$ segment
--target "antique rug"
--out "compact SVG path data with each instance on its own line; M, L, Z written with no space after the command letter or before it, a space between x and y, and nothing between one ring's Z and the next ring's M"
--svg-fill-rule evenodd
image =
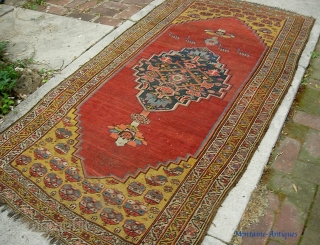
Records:
M200 244L221 202L242 174L269 124L274 113L290 85L297 66L297 62L308 38L314 19L268 7L232 0L170 0L159 6L113 42L95 57L50 92L28 113L0 135L0 192L2 198L12 210L32 223L32 228L49 233L54 238L68 244Z

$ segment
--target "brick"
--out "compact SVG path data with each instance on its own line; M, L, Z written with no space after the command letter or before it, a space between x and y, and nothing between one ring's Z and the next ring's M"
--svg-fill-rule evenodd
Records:
M94 17L95 19L95 16L90 14L82 13L75 12L70 14L67 16L72 17L78 19L84 20L85 21L89 21L93 19Z
M305 140L305 138L309 130L309 128L303 125L298 124L294 122L290 121L291 122L286 123L284 127L283 131L287 136L295 139L300 141L302 144Z
M308 87L318 91L320 91L320 80L313 79L309 79L307 83L307 85ZM320 67L320 64L319 65Z
M72 0L46 0L47 5L48 4L52 4L56 5L63 6L70 2Z
M320 80L320 70L317 70L319 69L317 66L317 69L314 69L313 70L311 74L310 79L313 79Z
M268 188L273 191L277 193L281 193L293 199L296 199L295 203L303 209L303 210L308 212L311 203L314 197L317 185L308 182L298 178L293 177L290 175L282 173L278 171L274 171L273 175L268 184ZM298 189L295 191L294 185Z
M320 56L320 52L318 49L318 56L315 58L311 59L310 64L310 66L314 69L320 69L320 59L319 54Z
M128 19L133 15L139 11L140 11L140 8L136 6L130 6L129 8L123 11L117 15L116 14L116 18L121 19Z
M305 143L303 145L301 151L299 155L299 160L316 164L320 166L320 132L312 129L309 129L309 131L306 137Z
M319 92L319 96L316 104L313 105L314 109L313 110L313 114L319 116L320 116L320 91L316 91Z
M268 245L283 245L283 244L273 240L269 240Z
M127 8L129 6L121 3L119 3L110 1L102 5L108 8L111 8L119 10L123 10Z
M293 169L295 160L296 160L299 154L300 149L300 145L301 145L299 141L288 137L285 138L285 139L281 141L279 150L279 154L278 156L275 160L273 164L274 168L278 170L287 173L291 173Z
M63 14L65 11L65 9L61 7L53 6L47 6L47 7L43 12L54 14L59 15L63 15Z
M307 113L302 111L298 111L294 114L293 121L299 124L301 124L305 126L313 128L317 130L320 130L320 117L310 114Z
M93 13L101 14L103 16L112 17L119 13L120 11L118 10L107 8L103 6L99 6L94 8L90 11Z
M319 230L317 231L312 230L308 228L305 229L302 239L300 243L300 245L308 245L313 244L315 245L320 243L320 235Z
M279 199L277 195L269 191L268 190L268 194L267 196L268 200L268 204L267 209L273 211L275 211L279 209L280 204Z
M87 1L85 0L75 0L71 2L66 5L65 6L65 7L72 8L78 8L80 5L85 3Z
M97 4L96 0L90 0L92 1L88 1L82 4L78 7L78 9L83 11L87 11L96 6L97 6Z
M304 227L305 220L307 215L301 217L298 208L291 202L287 199L285 199L283 204L280 210L277 218L275 224L270 233L270 238L285 244L290 244L294 245L298 244L301 235Z
M145 6L152 2L154 0L123 0L122 2L126 4L132 4L140 6Z
M52 7L54 6L46 5L37 5L36 7L36 11L45 12L47 11L45 10L47 10L51 7Z
M114 26L118 26L124 21L122 20L121 20L113 18L103 16L101 17L100 17L93 22L98 23L106 25Z
M301 98L297 101L298 103L298 110L306 112L310 114L316 114L317 112L317 111L316 107L320 105L319 103L320 103L319 99L320 97L320 91L318 91L308 87L306 87L303 91L299 93L299 98Z
M320 205L319 207L320 199L320 190L318 190L317 195L314 201L310 215L309 220L307 225L309 229L319 232L320 230Z
M269 237L268 234L270 231L274 221L275 217L274 212L270 210L267 210L265 215L260 218L260 219L257 223L252 225L245 230L244 229L245 234L247 232L250 234L258 234L253 236L248 236L242 237L242 240L243 244L250 245L264 245Z
M296 161L292 175L299 178L314 184L320 185L320 166L314 164L309 162L297 161Z

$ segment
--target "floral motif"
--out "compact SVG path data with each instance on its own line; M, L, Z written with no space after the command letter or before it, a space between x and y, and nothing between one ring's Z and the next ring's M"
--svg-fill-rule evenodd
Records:
M80 210L84 213L89 214L93 214L98 212L102 207L101 203L100 202L96 200L91 197L87 196L83 197L79 204Z
M145 233L146 228L143 224L137 221L133 220L125 220L125 222L123 226L125 233L131 236L135 237L136 236L140 236L144 231Z
M81 195L81 191L75 188L72 185L68 184L64 184L59 191L59 193L60 197L64 200L72 201L76 201Z
M26 155L20 155L16 160L16 164L19 165L26 165L32 161L31 157L30 157Z
M52 154L51 153L48 149L40 147L41 148L38 148L34 150L34 154L35 158L40 160L45 159L46 159L50 158Z
M140 216L144 215L147 211L147 207L141 202L134 200L127 200L123 206L124 209L127 214L133 216Z
M64 170L68 165L67 161L63 158L57 157L53 157L50 161L50 165L53 170Z
M60 139L67 139L71 137L72 136L72 132L69 130L65 128L58 128L55 132L57 138Z
M47 168L41 164L39 163L34 163L30 169L29 170L30 175L34 177L43 177L47 172Z
M152 205L159 204L163 198L163 195L160 191L156 190L149 190L144 197L144 200L148 203Z
M92 183L85 179L82 183L82 186L85 191L92 194L96 193L100 193L104 187L105 186L101 183L95 183L97 184Z
M44 183L47 187L51 188L55 188L59 186L63 183L62 179L56 174L54 173L50 173L46 175L44 179Z
M129 125L119 124L121 125L112 126L108 126L109 130L111 133L111 137L116 139L116 144L119 146L123 146L126 144L136 147L138 145L147 145L147 143L144 139L144 138L143 134L139 131L137 127L133 125Z
M103 192L103 196L106 203L113 205L121 205L123 202L125 198L123 194L119 191L115 189L112 189L108 188Z
M118 224L124 219L122 214L115 210L111 208L104 208L100 215L101 219L107 224L114 225Z
M143 194L143 193L146 189L146 187L142 184L139 182L133 182L129 184L127 188L128 193L133 196L139 196Z

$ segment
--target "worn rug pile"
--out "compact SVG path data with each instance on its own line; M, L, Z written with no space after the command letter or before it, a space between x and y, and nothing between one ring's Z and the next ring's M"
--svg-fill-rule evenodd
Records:
M163 3L118 38L96 56L45 96L34 108L0 135L0 193L2 198L15 212L31 222L33 228L49 233L56 239L68 244L200 244L221 202L240 177L269 124L274 113L291 83L299 57L306 43L314 19L276 9L244 2L228 0L171 0Z

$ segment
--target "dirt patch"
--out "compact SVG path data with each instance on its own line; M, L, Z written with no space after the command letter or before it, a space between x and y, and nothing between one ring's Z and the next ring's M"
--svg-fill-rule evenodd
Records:
M263 174L259 183L256 188L253 192L249 202L238 226L237 231L244 231L254 224L258 222L260 218L265 215L268 205L268 192L267 185L270 180L272 176L273 172L272 168L268 164L264 170ZM234 236L230 244L235 245L242 245L242 240L241 236Z
M14 88L13 87L13 92L17 95L18 99L20 96L20 99L25 97L26 95L31 94L37 90L43 83L43 80L36 69L23 69L25 70L18 71L19 75L19 79L18 79Z

